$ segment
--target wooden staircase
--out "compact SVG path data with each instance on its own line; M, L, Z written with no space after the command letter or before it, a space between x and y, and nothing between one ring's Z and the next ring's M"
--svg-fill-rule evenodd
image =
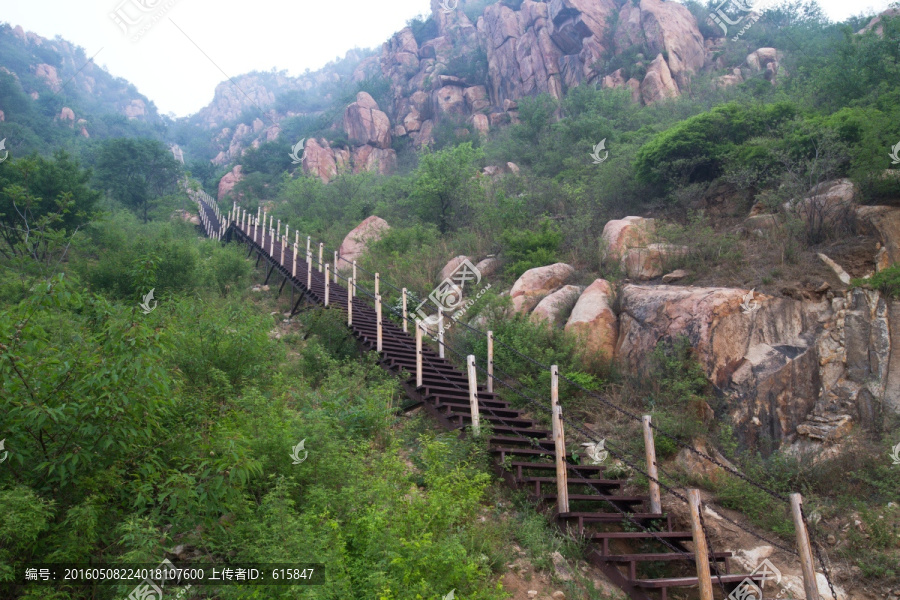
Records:
M482 422L490 423L489 445L497 473L513 487L524 490L542 510L552 513L562 529L589 540L593 547L588 558L633 600L668 599L670 590L681 590L682 596L696 598L698 582L692 549L692 532L674 528L669 514L649 512L649 496L629 495L622 490L624 481L606 477L602 466L578 465L571 455L566 457L570 511L558 514L554 444L550 432L498 396L479 385L477 399ZM421 405L448 430L461 430L471 424L468 376L428 347L422 346L423 385L416 386L416 340L395 323L384 317L380 365L398 375L413 406ZM294 245L285 246L283 265L281 243L276 238L271 256L272 239L267 235L261 245L234 223L223 229L213 208L200 201L204 226L225 234L221 237L243 243L270 265L269 278L275 271L309 300L320 305L325 302L325 276L314 264L311 285L307 288L307 264L303 256L297 256L297 276L293 278ZM351 331L364 349L377 349L377 314L360 290L353 301ZM729 572L731 552L708 553L710 564L718 566L718 573L712 572L716 598L725 598L738 584L755 575ZM348 288L331 282L329 288L329 306L346 314L348 306Z

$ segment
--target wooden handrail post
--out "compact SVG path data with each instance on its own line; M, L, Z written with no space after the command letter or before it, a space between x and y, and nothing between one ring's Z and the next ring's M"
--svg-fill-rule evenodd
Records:
M281 232L281 221L279 218L277 221L277 235L280 239L282 237Z
M347 310L348 316L348 327L353 326L353 295L351 290L355 285L354 279L350 278L348 282L348 306Z
M285 252L287 243L286 242L286 238L282 235L281 242L281 255L280 264L283 265L285 264Z
M551 403L552 433L555 444L555 452L558 514L569 513L569 506L567 475L566 452L561 406L559 404L559 386L558 365L551 365Z
M334 283L337 284L338 282L338 275L339 255L337 251L334 251Z
M493 391L493 382L494 362L493 331L488 331L487 336L487 391L491 394Z
M445 358L444 341L444 336L443 325L444 323L443 308L439 306L438 309L438 334L439 356L441 359Z
M407 298L407 288L402 288L402 315L403 327L404 333L408 333L408 321Z
M416 348L416 389L421 388L423 384L423 376L422 353L423 349L422 328L420 321L416 319L415 326Z
M477 394L477 376L475 359L475 355L468 355L467 360L468 376L471 416L473 432L475 436L480 436L480 418Z
M311 250L311 236L308 236L307 239L306 248L307 254L310 254Z
M808 532L802 514L802 496L798 493L790 494L791 510L795 528L797 547L800 560L804 583L804 588L807 600L820 600L816 578L815 566Z
M324 304L327 308L329 306L330 286L330 264L325 264L325 287Z
M288 243L289 239L289 225L286 224L285 227L285 233L284 235L285 243Z
M321 274L323 271L323 261L324 243L320 242L319 246L318 265L318 270Z
M714 600L709 559L709 551L706 541L705 533L702 526L700 513L701 507L700 491L696 489L688 489L688 497L693 540L693 547L699 586L700 600Z
M299 246L299 230L295 230L295 246Z
M312 270L312 256L310 251L307 251L307 290L311 290Z
M352 277L355 283L357 280L357 262L355 259L352 264ZM353 294L356 295L356 290L354 285L354 287Z
M298 247L296 242L293 247L293 260L292 277L296 279L297 275L298 259Z
M662 513L661 502L660 487L658 481L658 473L655 448L655 443L651 423L651 415L643 415L643 431L645 446L645 453L649 478L650 502L650 513L658 514Z
M382 352L383 344L382 319L382 300L380 295L375 295L376 307L377 331L376 348L378 352Z
M376 272L375 275L374 288L375 294L376 296L380 294L380 274Z

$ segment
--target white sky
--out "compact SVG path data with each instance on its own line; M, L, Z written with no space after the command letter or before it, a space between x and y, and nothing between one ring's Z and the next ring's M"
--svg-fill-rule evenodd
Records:
M287 70L290 75L299 75L307 68L315 70L354 47L378 47L413 16L430 12L430 0L251 0L84 0L0 0L0 20L52 39L57 35L84 48L86 54L114 75L129 80L165 114L171 112L181 117L194 113L212 100L215 86L226 78L255 70ZM109 15L119 9L134 19L139 13L136 6L160 7L171 4L171 9L136 43L128 39ZM819 0L830 18L838 21L868 10L879 12L887 7L889 0Z

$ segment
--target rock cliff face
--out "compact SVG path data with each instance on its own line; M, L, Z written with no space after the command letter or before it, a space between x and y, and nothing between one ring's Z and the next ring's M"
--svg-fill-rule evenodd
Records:
M477 12L462 0L456 10L445 12L439 0L432 0L432 15L424 25L401 29L382 45L379 56L354 55L320 71L294 79L282 74L254 73L239 78L240 92L229 82L218 86L214 102L191 120L205 128L221 128L215 143L222 149L213 162L223 165L237 160L248 145L278 136L267 129L287 116L320 114L322 102L334 100L326 93L329 85L384 77L390 84L389 96L378 105L366 99L346 105L335 127L347 133L353 169L390 171L393 157L387 152L396 141L418 147L432 143L435 126L445 122L484 135L497 128L518 121L518 100L542 94L558 98L577 85L590 84L629 89L634 101L648 104L679 96L690 84L692 74L704 69L725 68L710 62L711 41L702 38L696 19L682 3L660 0L500 0ZM265 133L248 123L226 126L254 104L268 110ZM298 100L289 110L275 99L299 91L322 94L317 108ZM757 70L771 68L769 52L756 57ZM328 157L324 171L316 166L318 175L332 171ZM319 148L330 148L333 143L319 139ZM340 169L341 158L334 154L335 168Z

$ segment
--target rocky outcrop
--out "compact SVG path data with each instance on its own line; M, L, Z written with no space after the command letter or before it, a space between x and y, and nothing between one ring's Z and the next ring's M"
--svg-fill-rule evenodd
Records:
M670 267L672 260L685 255L688 251L687 247L668 244L650 244L642 248L629 248L622 260L622 265L629 278L644 281L662 276Z
M613 294L612 286L607 280L598 279L587 287L577 301L570 315L565 327L566 331L579 337L585 351L596 355L598 354L610 359L614 357L618 336L618 319L611 306Z
M629 216L622 219L609 221L604 227L601 237L601 251L614 260L620 260L626 253L628 249L633 248L645 247L650 243L655 233L656 221L652 219L634 216Z
M372 96L365 92L358 92L356 101L347 107L344 114L344 130L347 134L351 142L357 145L369 145L382 149L391 148L391 130L390 121L385 113L381 111Z
M35 76L44 81L45 84L55 92L60 91L61 83L56 68L48 64L42 63L34 66L34 72Z
M878 238L882 246L882 267L895 263L900 262L900 208L885 206L858 206L856 210L856 224L860 233Z
M67 107L63 107L56 119L63 121L68 121L71 125L75 120L75 116L74 112L71 108Z
M780 63L778 53L775 48L765 47L767 48L760 48L747 56L746 63L752 72L763 72L765 79L775 84L779 71Z
M648 105L664 100L677 97L679 94L679 90L673 78L668 65L660 53L649 66L645 77L640 86L641 96L644 103Z
M336 176L338 169L338 161L334 151L330 147L327 141L311 138L306 141L302 164L305 173L319 177L323 182L327 183Z
M530 319L535 322L540 322L552 325L562 324L565 320L567 311L575 304L582 292L582 288L572 285L566 285L542 299L534 309L530 315Z
M804 221L822 223L824 227L831 228L841 226L850 216L857 193L856 187L850 179L839 179L825 182L813 187L805 198L790 201L784 204L784 210L793 212Z
M771 448L796 439L796 429L814 409L819 389L818 363L815 340L821 310L826 307L809 307L798 301L756 296L757 310L747 311L743 306L748 291L738 289L665 286L627 285L622 290L619 336L616 353L617 357L636 371L643 372L648 369L648 358L658 343L683 336L690 341L707 376L725 398L721 412L727 413L742 438L753 446L765 441Z
M387 222L380 218L373 215L366 219L346 236L341 245L339 251L339 256L345 260L340 261L341 266L339 270L345 270L351 268L351 263L361 257L369 244L380 239L390 227Z
M472 261L471 257L460 255L450 260L442 269L439 274L439 281L444 281L451 275L467 260Z
M520 313L528 313L546 296L561 288L574 273L574 267L564 263L556 263L556 264L528 270L518 279L510 291L510 296L512 300L514 311Z
M241 165L236 165L231 172L225 174L221 179L218 186L217 200L221 201L232 191L235 186L243 177Z

